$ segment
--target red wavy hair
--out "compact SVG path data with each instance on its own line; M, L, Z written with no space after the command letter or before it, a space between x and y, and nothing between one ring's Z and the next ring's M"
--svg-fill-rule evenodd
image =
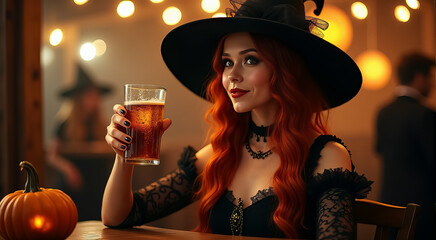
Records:
M320 112L327 106L319 89L312 79L307 68L302 59L293 51L279 42L263 36L250 34L261 59L270 66L273 71L270 87L272 96L279 103L280 107L276 113L274 127L271 137L272 143L275 147L273 151L280 156L281 163L273 178L273 187L278 203L273 219L278 228L288 237L298 237L298 230L303 224L306 196L305 184L303 178L305 164L309 148L311 144L313 131L322 134L327 134L326 117ZM201 199L199 210L199 217L200 223L196 230L203 232L210 232L209 220L213 207L232 181L241 159L241 150L247 137L250 113L238 113L234 111L233 106L222 84L222 75L223 69L221 59L225 37L220 42L214 56L213 65L216 75L207 87L207 94L213 105L206 114L206 120L211 124L210 133L210 139L214 154L197 180L201 182L198 194Z

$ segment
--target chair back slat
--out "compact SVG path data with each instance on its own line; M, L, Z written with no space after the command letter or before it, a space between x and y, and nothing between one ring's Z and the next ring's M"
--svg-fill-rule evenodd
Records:
M405 211L404 223L402 228L399 229L397 236L397 240L411 240L415 239L413 237L416 229L417 217L419 213L420 207L419 205L411 203L409 203Z
M417 217L419 212L420 206L416 204L410 203L406 207L391 205L367 199L356 199L354 204L353 213L356 223L368 224L377 226L374 240L384 240L388 239L388 230L392 228L398 230L397 236L397 240L412 240L415 232Z
M384 227L380 226L377 226L376 228L375 237L374 235L374 240L381 240L388 239L388 229Z

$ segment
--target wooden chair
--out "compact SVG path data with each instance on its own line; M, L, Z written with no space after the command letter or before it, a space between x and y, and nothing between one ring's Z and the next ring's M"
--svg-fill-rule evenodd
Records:
M388 235L389 229L398 229L396 240L413 240L419 211L421 207L416 204L410 203L405 207L391 205L367 199L356 199L354 204L353 213L355 220L354 232L356 233L358 223L377 225L374 240L384 240L388 239Z

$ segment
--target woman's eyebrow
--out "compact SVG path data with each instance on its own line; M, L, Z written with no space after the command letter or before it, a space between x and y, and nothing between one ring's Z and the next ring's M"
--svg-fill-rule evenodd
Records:
M246 49L239 52L239 55L241 55L245 54L249 52L257 52L257 50L253 48L248 48L250 49ZM227 53L223 53L222 56L229 56L231 55Z
M249 49L243 50L238 53L241 55L242 55L252 51L257 52L257 50L253 48L251 48Z

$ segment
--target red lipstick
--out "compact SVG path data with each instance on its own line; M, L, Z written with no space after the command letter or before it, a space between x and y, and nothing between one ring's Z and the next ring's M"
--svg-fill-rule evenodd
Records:
M235 89L231 89L230 92L232 97L234 98L238 98L244 95L248 92L250 91L241 89L238 88L233 88Z

